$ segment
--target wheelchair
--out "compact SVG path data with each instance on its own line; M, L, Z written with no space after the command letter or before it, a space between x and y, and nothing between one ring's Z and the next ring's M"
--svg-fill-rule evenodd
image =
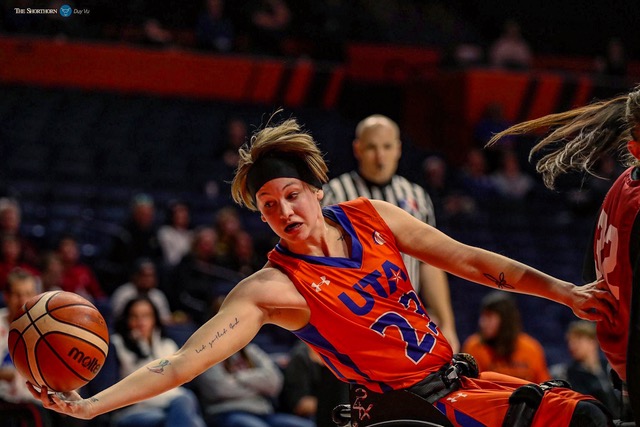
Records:
M398 420L383 421L373 424L371 424L367 427L453 427L453 424L446 419L440 419L436 422L406 419L396 419ZM348 404L343 404L335 407L332 413L333 422L339 427L346 427L350 426L351 414L351 406ZM631 421L617 420L613 420L613 427L636 427L635 422Z

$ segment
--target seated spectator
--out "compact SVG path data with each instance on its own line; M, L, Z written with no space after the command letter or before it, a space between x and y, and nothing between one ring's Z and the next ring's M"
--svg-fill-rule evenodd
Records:
M220 265L216 250L217 242L217 233L211 227L199 227L195 232L191 250L174 269L169 285L166 291L173 311L179 311L185 313L190 319L199 325L207 321L216 310L220 301L233 287L242 278L238 273L226 267Z
M130 281L116 288L110 298L112 314L115 318L119 318L122 314L127 303L133 299L143 296L145 296L153 302L158 311L163 324L168 325L173 324L173 318L168 300L164 292L158 289L158 278L155 264L149 258L142 258L137 260Z
M521 330L521 321L520 314L514 299L507 293L499 291L490 292L482 301L478 324L478 332L470 336L463 344L462 352L469 353L475 357L480 371L492 371L521 378L534 383L540 383L550 379L545 358L545 353L541 344L535 339Z
M231 52L234 48L235 38L235 32L234 25L230 18L225 14L225 0L204 0L204 9L198 17L195 32L197 45L201 48L221 53Z
M550 366L551 377L566 380L572 385L572 389L581 393L593 396L605 405L613 415L615 419L620 419L620 399L619 392L614 389L607 372L607 364L602 354L597 338L595 324L582 320L571 322L567 330L566 337L567 346L571 357L569 362Z
M526 69L530 67L532 60L532 54L528 42L522 37L520 25L515 21L510 19L505 22L502 33L491 45L489 51L489 58L491 65L501 68L510 69Z
M20 255L21 261L33 266L38 265L39 259L39 251L35 243L26 237L21 232L21 212L19 204L15 199L5 198L0 198L0 235L10 234L16 236L19 241L21 250Z
M58 290L62 290L63 282L63 265L59 255L55 250L44 254L41 265L41 271L42 291L45 292Z
M243 276L248 276L263 267L266 262L266 258L258 255L255 251L253 237L248 233L244 231L240 231L236 234L232 244L232 255L230 259L231 261L229 267L238 272Z
M215 169L213 178L217 181L222 182L221 193L225 195L230 195L230 185L228 182L231 180L238 165L239 157L238 151L240 147L248 141L248 126L246 121L240 117L232 117L227 122L224 130L225 134L223 135L224 143L217 147L214 153L214 157L219 160Z
M0 290L5 289L10 272L17 268L19 268L39 278L37 280L39 286L39 279L40 273L35 266L21 260L21 241L18 236L11 234L7 234L3 235L0 235Z
M73 236L67 235L60 239L57 250L61 262L63 267L62 276L62 290L75 293L82 296L95 303L104 303L107 298L91 267L81 262L77 241Z
M625 47L620 38L613 37L608 40L605 54L596 58L596 71L601 75L615 77L626 77L628 70L628 59Z
M246 29L246 48L249 52L257 54L277 55L281 54L281 44L287 34L291 23L292 15L288 5L284 0L251 0L246 3L244 21L248 23Z
M472 148L467 154L467 158L460 171L460 189L467 195L473 198L476 203L480 206L489 202L496 194L496 189L494 184L488 173L487 160L483 151L477 148Z
M176 351L178 347L176 343L164 335L163 328L158 311L151 300L144 295L130 300L125 307L120 317L116 320L115 333L111 338L117 357L120 369L120 378L127 376L139 368ZM197 400L192 391L184 387L178 387L152 398L125 408L115 413L112 420L114 427L128 427L155 426L160 425L168 427L203 427L204 423L200 414ZM158 373L163 373L164 367L161 362L150 368Z
M167 214L166 223L158 229L158 241L163 251L165 265L170 268L175 267L180 261L185 254L189 252L193 238L193 232L191 228L190 210L187 204L179 201L174 201L169 204Z
M139 194L132 199L130 217L122 227L120 231L113 239L108 257L107 277L109 282L105 284L106 293L111 293L115 287L127 281L129 273L132 269L134 260L145 257L152 259L159 266L163 259L162 248L158 240L158 230L155 224L156 216L155 203L149 195Z
M199 396L207 427L314 427L313 421L292 414L276 412L274 405L274 401L281 391L283 378L280 368L260 347L254 344L249 344L226 360L212 367L197 377L193 382L194 387Z
M238 233L242 231L242 226L238 210L231 206L226 206L218 210L215 216L214 223L215 230L217 234L216 253L219 261L224 265L233 268L233 247Z
M516 153L510 150L502 150L501 163L499 167L491 176L491 178L498 194L504 198L512 200L521 200L526 198L534 188L534 181L532 177L526 173L522 172L520 163Z
M445 159L438 155L430 155L424 159L422 164L423 178L423 186L432 200L435 212L435 217L439 219L440 226L445 225L450 218L455 216L471 214L475 211L476 207L473 199L460 191L454 179L450 176L449 167Z
M9 275L7 285L3 291L4 296L7 306L0 309L0 425L7 426L36 425L36 417L41 418L44 425L51 425L53 412L43 409L41 403L31 395L26 385L26 380L18 374L11 360L8 347L8 338L10 323L18 311L28 299L34 296L39 292L35 277L23 270L15 270Z
M318 354L302 342L298 342L291 350L289 360L284 370L284 382L280 397L280 402L284 411L292 413L296 415L314 420L317 427L335 427L332 418L332 410L338 405L349 402L349 385L336 378L334 374L328 369Z

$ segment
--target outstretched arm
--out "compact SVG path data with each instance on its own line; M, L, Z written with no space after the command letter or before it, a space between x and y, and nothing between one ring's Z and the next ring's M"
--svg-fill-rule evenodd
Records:
M600 280L580 287L553 277L517 261L483 249L463 244L447 236L438 230L416 219L399 208L383 201L372 201L372 203L390 228L395 237L400 250L435 266L467 280L495 288L503 289L508 291L534 295L558 302L571 308L576 316L585 319L595 321L606 318L611 319L617 302Z
M139 369L114 385L87 399L81 399L76 392L63 396L56 394L48 397L46 388L39 393L32 389L32 393L42 400L44 407L79 418L87 419L150 398L189 381L215 364L223 360L246 346L257 333L263 324L270 322L278 324L300 326L295 323L295 319L301 319L300 315L289 315L291 307L296 312L304 312L303 299L296 291L294 287L281 279L282 274L262 270L238 284L226 299L218 313L194 333L176 353L156 360ZM307 320L302 316L302 323Z

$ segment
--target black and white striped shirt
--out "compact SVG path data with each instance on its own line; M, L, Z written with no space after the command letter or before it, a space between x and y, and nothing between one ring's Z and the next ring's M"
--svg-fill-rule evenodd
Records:
M323 205L330 205L362 197L378 200L383 200L400 207L418 219L435 227L435 217L433 203L424 189L420 186L399 175L394 175L389 183L382 185L377 185L367 181L354 170L332 179L323 187L324 191ZM415 289L418 290L420 285L419 276L420 261L407 255L403 254L405 265L410 278Z

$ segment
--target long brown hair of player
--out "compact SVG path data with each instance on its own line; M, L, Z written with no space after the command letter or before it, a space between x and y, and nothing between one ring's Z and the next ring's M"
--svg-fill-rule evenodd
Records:
M553 190L557 176L572 171L584 171L595 176L594 167L603 156L610 155L618 158L620 162L628 166L636 164L637 160L626 149L627 142L632 139L631 131L640 121L640 86L636 86L629 94L594 103L563 112L548 115L514 125L494 135L485 146L490 147L507 135L522 135L544 131L548 133L530 150L529 161L538 151L543 156L536 162L536 170L542 174L545 185Z

